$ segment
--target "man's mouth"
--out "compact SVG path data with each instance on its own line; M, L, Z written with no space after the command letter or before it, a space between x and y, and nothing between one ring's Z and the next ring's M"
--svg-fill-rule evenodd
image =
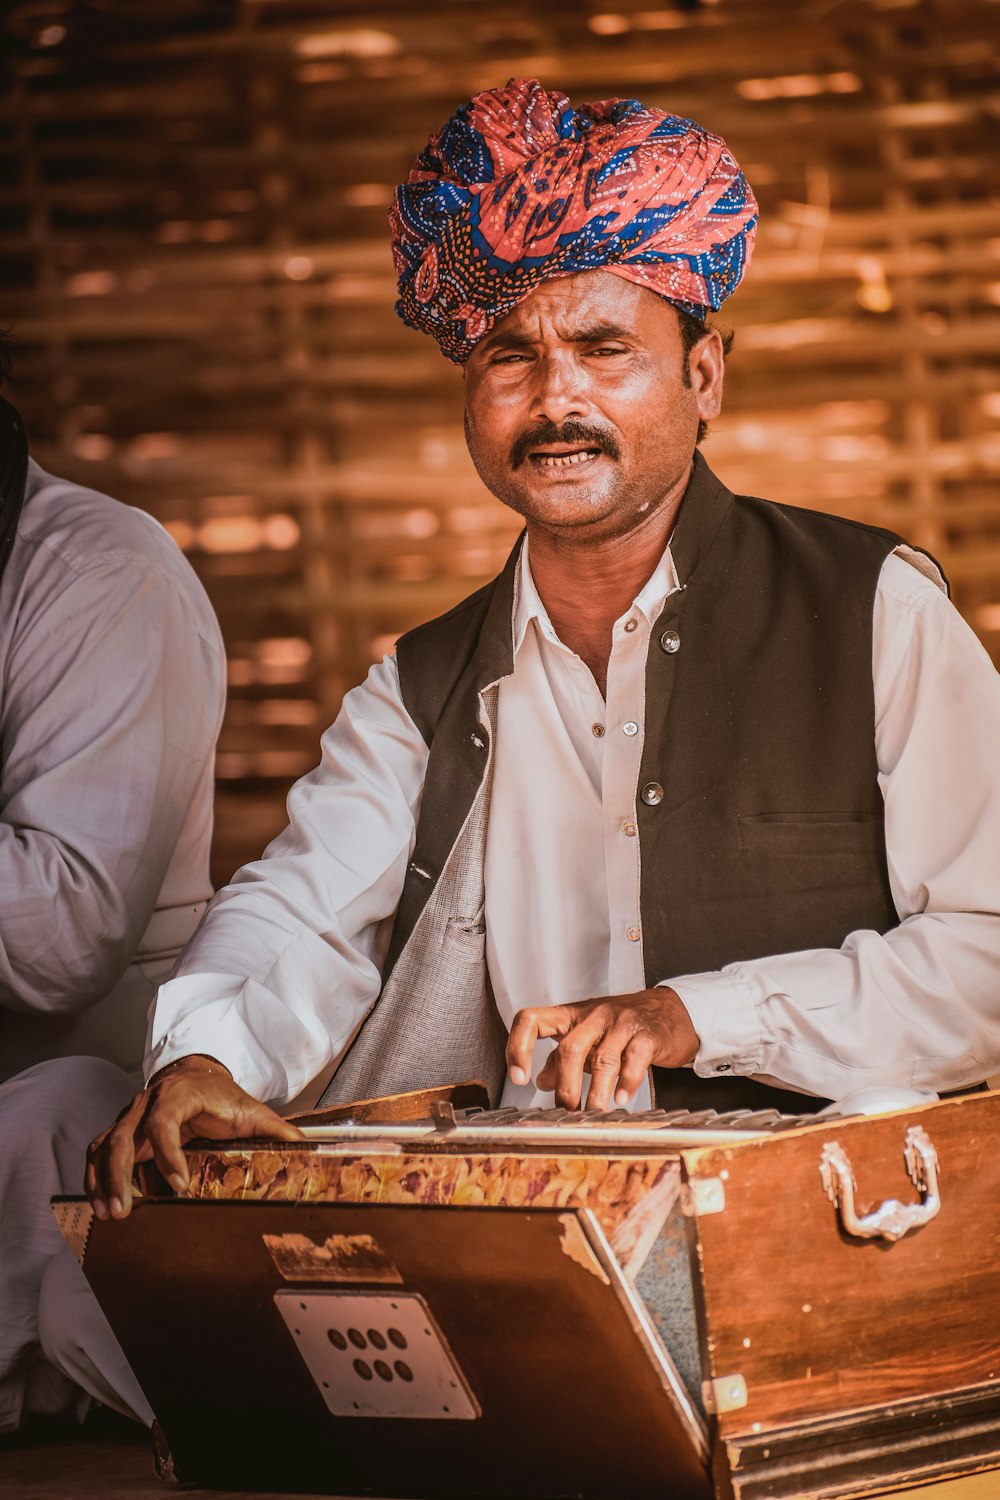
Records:
M587 464L603 456L603 450L598 447L567 447L563 448L547 447L533 450L529 455L532 463L541 469L549 471Z
M621 455L614 433L596 425L574 420L559 426L553 423L541 423L532 431L522 432L511 447L511 466L516 469L528 459L536 473L554 476L571 469L584 468L603 458L617 462Z

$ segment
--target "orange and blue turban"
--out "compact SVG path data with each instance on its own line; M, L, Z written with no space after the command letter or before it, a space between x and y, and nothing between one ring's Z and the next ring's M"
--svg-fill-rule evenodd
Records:
M613 100L572 108L564 95L545 91L536 80L512 79L504 88L484 91L458 110L431 140L395 197L389 216L400 292L396 310L407 324L434 336L446 357L461 363L490 328L546 279L603 269L645 287L701 319L733 293L751 259L758 207L750 187L724 141L692 121L628 100Z

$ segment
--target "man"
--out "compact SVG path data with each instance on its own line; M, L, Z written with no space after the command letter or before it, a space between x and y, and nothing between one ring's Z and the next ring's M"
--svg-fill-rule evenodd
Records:
M192 1135L294 1135L265 1102L279 1107L341 1058L327 1098L332 1101L477 1075L508 1103L646 1107L652 1066L658 1102L703 1105L786 1098L803 1110L873 1083L947 1090L979 1084L1000 1058L1000 809L991 766L1000 726L1000 688L986 655L946 599L936 568L889 533L728 493L694 451L702 429L720 411L725 349L704 318L736 285L750 257L757 205L724 143L690 122L626 101L574 109L535 83L516 80L461 109L422 154L392 213L402 314L464 366L468 447L486 485L526 519L526 536L499 579L444 617L408 635L346 700L316 769L291 791L289 829L221 893L156 1004L145 1091L91 1149L87 1187L101 1218L129 1213L133 1159L154 1156L178 1189L187 1182L181 1142Z
M0 1176L0 1432L17 1426L24 1411L58 1412L76 1407L77 1393L38 1360L36 1321L38 1290L45 1264L62 1247L47 1203L52 1194L79 1186L86 1144L114 1108L128 1099L138 1082L151 1000L208 903L215 745L225 700L225 654L213 611L197 578L171 539L151 517L80 486L52 477L32 461L16 409L0 397L0 850Z

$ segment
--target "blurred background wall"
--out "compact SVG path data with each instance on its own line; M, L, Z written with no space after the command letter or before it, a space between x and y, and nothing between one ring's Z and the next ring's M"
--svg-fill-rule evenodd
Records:
M525 73L582 100L629 95L698 119L725 136L761 198L762 227L754 269L725 314L737 331L726 411L707 443L707 458L731 487L891 526L936 553L950 575L958 604L993 654L1000 657L1000 90L997 67L1000 7L994 0L678 0L349 3L345 0L6 0L7 73L0 113L0 321L14 332L13 400L25 415L34 454L44 466L151 511L169 528L203 578L223 624L230 660L230 702L220 747L215 877L221 882L282 826L286 788L315 762L317 740L345 692L405 628L449 606L499 569L518 527L476 479L462 442L461 373L396 320L385 208L427 135L473 92Z

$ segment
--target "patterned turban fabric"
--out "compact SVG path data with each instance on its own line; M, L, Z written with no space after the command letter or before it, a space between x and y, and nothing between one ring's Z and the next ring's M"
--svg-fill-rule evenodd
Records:
M566 96L544 90L537 80L512 79L504 88L485 91L460 108L431 140L395 197L390 213L394 260L399 279L398 313L408 325L432 335L448 358L461 364L489 329L545 280L591 270L606 270L651 290L701 319L733 293L752 257L758 203L725 142L692 121L628 100L611 100L572 108Z

